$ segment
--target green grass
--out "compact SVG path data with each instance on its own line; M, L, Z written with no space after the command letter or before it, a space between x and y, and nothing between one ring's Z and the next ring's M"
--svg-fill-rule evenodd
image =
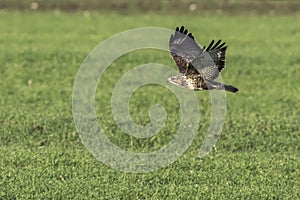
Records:
M194 199L294 199L299 198L299 162L300 70L299 47L300 34L298 22L300 16L233 16L195 15L180 16L168 15L163 17L155 14L141 15L128 15L87 13L17 12L0 11L0 25L3 29L0 33L1 52L0 59L0 199L43 199L47 198L62 199L90 199L94 198L113 199ZM209 125L210 113L210 100L207 92L197 93L202 118L198 134L189 150L173 164L154 172L142 174L133 174L116 171L99 162L88 152L79 139L72 117L72 87L81 62L96 45L112 35L131 28L150 26L173 28L182 24L190 29L202 45L206 44L212 39L221 38L229 44L227 66L222 75L224 82L237 86L241 90L236 94L227 94L227 112L226 121L221 137L216 146L217 150L201 160L197 158L199 147ZM175 97L165 89L157 86L149 86L139 89L132 98L130 106L133 120L143 124L149 122L148 113L149 106L156 102L166 107L169 118L165 128L150 141L130 138L115 126L110 111L110 96L115 82L127 71L135 66L150 62L157 62L175 67L168 53L154 50L145 50L131 53L120 58L106 72L97 89L97 113L108 137L116 144L130 151L146 152L158 149L171 140L177 127L178 105Z
M300 8L300 4L298 0L290 0L286 1L282 0L258 0L254 1L248 0L237 1L219 0L201 0L195 1L183 0L179 1L175 0L131 0L90 0L86 1L78 0L62 0L58 1L32 0L0 0L0 9L17 10L53 10L53 9L66 11L70 12L91 10L105 12L113 10L125 14L154 12L163 14L172 13L174 14L199 13L203 14L209 12L225 13L231 15L250 13L251 14L255 13L260 14L268 14L272 15L277 14L297 14Z

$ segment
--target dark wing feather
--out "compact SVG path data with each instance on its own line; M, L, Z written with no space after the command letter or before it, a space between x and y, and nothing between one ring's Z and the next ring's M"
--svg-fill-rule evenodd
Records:
M219 40L215 43L213 39L208 46L203 48L204 50L201 55L193 60L192 63L196 70L202 75L205 80L213 80L217 78L219 76L219 72L225 67L225 57L227 46L225 46L225 42L221 44L221 40Z
M192 33L188 33L188 30L184 28L184 26L179 27L181 28L177 27L174 34L172 34L170 38L169 43L170 52L175 62L178 67L180 73L184 73L188 72L193 73L198 73L196 69L194 69L192 65L190 63L203 52L203 50L197 43L194 39L194 37Z
M214 41L213 39L207 48L204 47L204 48L209 54L212 59L217 66L219 71L219 72L225 67L225 63L226 55L227 46L225 46L225 42L224 41L221 45L221 40L217 40L219 41L214 44Z

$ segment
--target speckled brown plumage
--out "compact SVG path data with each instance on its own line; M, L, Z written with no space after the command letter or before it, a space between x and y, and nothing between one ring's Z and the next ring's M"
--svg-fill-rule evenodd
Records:
M224 42L222 43L220 39L215 43L213 39L207 47L200 47L195 40L193 34L187 32L189 31L182 26L176 28L175 32L171 35L169 43L170 53L178 68L179 74L171 77L167 80L172 83L176 85L195 90L208 90L215 89L224 90L237 93L238 89L233 86L227 85L214 81L225 66L226 53L227 47Z

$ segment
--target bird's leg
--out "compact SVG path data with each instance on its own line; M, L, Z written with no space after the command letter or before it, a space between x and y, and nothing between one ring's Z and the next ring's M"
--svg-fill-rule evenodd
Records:
M187 63L186 66L185 74L187 74L188 68L189 67L189 63Z

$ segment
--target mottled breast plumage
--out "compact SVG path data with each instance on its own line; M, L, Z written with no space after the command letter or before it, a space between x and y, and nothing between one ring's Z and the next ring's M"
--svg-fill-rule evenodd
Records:
M213 39L208 46L201 48L196 42L192 33L188 33L190 32L182 26L176 28L175 33L171 35L169 42L169 46L171 55L177 66L179 71L179 75L173 76L168 79L173 84L191 89L198 90L206 90L215 89L226 90L232 92L236 92L239 90L237 88L214 81L219 75L222 70L225 66L225 62L227 46L219 40L215 43Z

